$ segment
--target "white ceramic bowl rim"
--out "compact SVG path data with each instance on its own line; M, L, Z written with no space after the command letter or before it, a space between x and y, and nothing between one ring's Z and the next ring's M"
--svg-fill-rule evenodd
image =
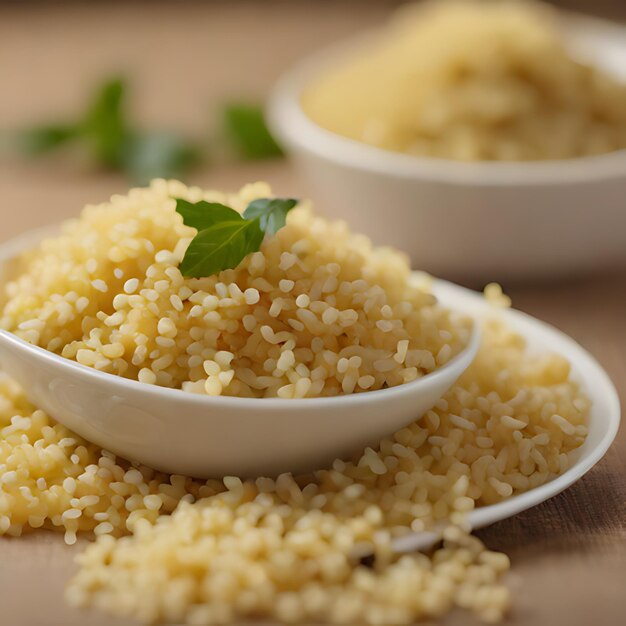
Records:
M142 382L98 370L63 357L38 346L31 344L10 332L0 329L3 340L19 346L21 350L29 351L45 362L52 362L68 369L78 369L84 374L102 383L137 389L141 388L143 392L162 397L175 397L182 402L214 407L228 404L237 405L251 410L262 401L264 408L297 408L304 405L338 403L345 404L346 408L375 398L379 400L383 397L390 399L414 393L414 387L426 381L431 382L448 375L448 370L455 368L460 361L467 360L469 366L480 345L481 332L478 324L474 324L468 343L464 348L444 365L414 381L383 389L335 396L306 398L253 398L229 396L210 396L187 392L180 389L163 387ZM296 412L293 417L299 418ZM473 357L468 361L468 355Z
M535 185L583 184L626 175L626 150L591 156L568 159L522 162L464 162L441 158L421 157L386 150L339 135L316 124L304 113L300 102L303 91L313 79L338 59L345 59L370 42L375 35L367 33L317 52L295 65L279 79L268 102L267 116L270 129L288 146L295 145L333 162L351 165L356 168L399 178L438 180L452 184L476 183L482 186ZM598 24L601 20L589 19L590 29L600 50L605 42ZM587 18L572 19L571 37L574 41L580 34ZM608 32L614 37L624 32L611 28ZM566 20L564 31L569 31Z

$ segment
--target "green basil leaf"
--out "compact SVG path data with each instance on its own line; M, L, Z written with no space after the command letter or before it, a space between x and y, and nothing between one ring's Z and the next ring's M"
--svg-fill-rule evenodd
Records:
M242 216L231 208L221 204L202 201L194 203L178 198L176 202L176 210L182 217L185 224L199 231L190 243L179 267L184 276L199 278L213 275L223 270L236 268L247 255L260 249L265 234L275 234L285 223L287 213L297 204L298 200L275 198L257 199L249 204Z
M218 222L206 229L202 230L191 242L179 267L183 275L189 277L204 277L213 275L223 270L236 268L243 259L249 254L259 250L264 236L262 229L258 220L239 220Z
M74 141L98 166L124 172L137 184L145 184L154 178L183 178L190 168L197 164L203 156L198 146L184 137L170 132L155 131L145 132L136 130L127 118L126 103L126 85L120 77L113 77L97 87L85 112L73 123L55 122L39 125L11 135L7 139L0 135L0 152L7 146L10 151L19 151L32 155L50 152Z
M19 147L25 152L32 155L47 153L69 142L77 136L78 132L77 127L67 124L50 124L31 128L21 132L18 137Z
M113 168L119 168L123 166L125 151L128 147L129 133L124 117L123 107L125 91L125 84L119 77L108 81L99 89L87 111L81 126L82 134L89 143L95 160L102 165Z
M223 121L226 134L241 156L250 160L270 158L283 155L282 151L270 133L265 123L262 107L254 104L232 103L225 106L223 110Z
M243 221L243 217L235 210L222 204L218 203L203 201L192 203L184 199L176 198L176 210L183 218L183 223L200 231L209 228L219 222L228 221Z
M287 213L298 204L298 200L289 198L263 198L255 200L249 204L243 214L244 218L248 220L259 218L262 230L267 234L273 235L281 228L285 226Z
M200 153L196 146L184 138L165 132L149 132L151 133L134 134L125 144L123 155L124 168L137 184L146 184L154 178L182 178L188 170L200 161Z

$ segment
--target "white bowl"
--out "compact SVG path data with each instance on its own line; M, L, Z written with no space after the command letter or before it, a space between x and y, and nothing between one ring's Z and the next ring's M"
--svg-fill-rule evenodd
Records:
M382 150L327 131L310 120L300 106L301 94L316 76L369 44L372 35L328 49L298 64L277 83L268 105L268 125L311 183L317 198L316 210L348 221L360 232L368 234L376 243L392 245L409 253L414 266L440 276L479 280L502 280L572 274L626 263L626 150L603 155L562 161L466 163L442 159L424 158ZM626 79L626 29L594 19L570 18L564 21L564 35L575 53Z
M28 343L10 332L0 329L0 363L3 369L21 385L31 402L84 438L122 457L165 472L206 478L233 475L245 477L274 476L282 472L304 473L329 466L335 458L345 458L393 433L418 418L441 398L473 361L480 343L480 331L476 324L464 349L443 366L415 381L387 389L333 397L299 399L212 397L150 385L96 370ZM42 231L35 231L32 236L27 235L0 246L0 285L11 272L11 261L19 251L33 247L42 237Z

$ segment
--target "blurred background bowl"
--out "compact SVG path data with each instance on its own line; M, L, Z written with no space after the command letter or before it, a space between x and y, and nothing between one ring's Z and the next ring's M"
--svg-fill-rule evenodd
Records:
M394 246L409 253L414 267L442 276L476 284L485 280L521 280L573 275L626 264L626 150L596 156L558 161L515 162L464 162L409 155L387 151L332 133L313 122L300 107L301 94L315 77L369 45L375 35L370 34L326 49L293 66L278 82L269 101L267 113L270 127L315 191L317 210L347 220L356 230L368 234L376 243ZM626 28L600 20L570 15L563 23L565 38L573 52L616 76L626 79Z

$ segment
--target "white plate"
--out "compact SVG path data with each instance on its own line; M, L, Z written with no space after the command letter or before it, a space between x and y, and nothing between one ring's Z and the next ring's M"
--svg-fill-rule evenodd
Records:
M552 326L520 311L510 309L494 310L480 294L445 281L435 281L434 292L447 307L465 311L478 316L486 314L501 315L506 324L525 338L531 352L555 352L567 358L572 365L572 378L580 384L584 392L593 402L588 424L589 433L585 443L571 454L570 458L573 463L567 471L540 486L496 504L480 507L470 513L469 522L473 529L477 529L510 517L546 501L569 487L591 469L604 455L616 436L620 421L620 405L617 392L610 378L594 357L574 340ZM424 533L406 535L396 542L396 549L402 551L422 548L433 540L432 535Z
M524 313L514 310L495 310L477 293L445 281L435 280L433 290L445 306L479 316L487 314L501 315L506 324L525 338L531 351L540 352L549 351L559 353L568 359L572 366L572 377L580 383L583 390L592 401L592 407L589 419L589 433L585 443L571 455L573 463L566 472L543 485L499 503L478 508L469 515L469 522L473 528L479 528L507 518L547 500L563 491L590 470L603 456L615 438L620 420L620 404L615 388L607 374L594 358L575 341L553 327ZM34 245L45 236L53 234L57 229L46 228L30 232L0 245L0 259L7 259ZM418 533L404 536L396 542L396 549L404 551L421 547L433 540L431 533ZM0 271L0 284L5 279ZM4 267L0 262L0 269Z

